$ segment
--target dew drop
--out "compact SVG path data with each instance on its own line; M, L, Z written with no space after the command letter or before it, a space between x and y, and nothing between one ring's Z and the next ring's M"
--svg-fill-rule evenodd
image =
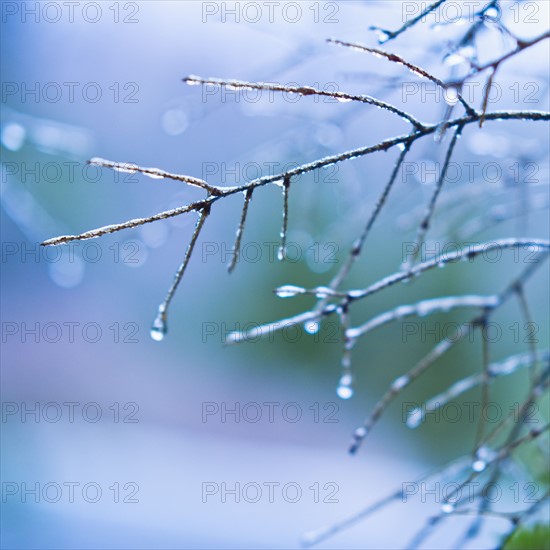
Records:
M451 106L456 105L459 100L459 93L458 89L454 86L449 86L451 87L446 88L444 92L444 97L447 104Z
M453 505L449 503L446 503L441 506L441 511L446 514L449 514L453 512L454 511L454 507Z
M319 332L320 328L320 323L317 321L309 321L305 323L304 324L304 330L309 334L316 334Z
M343 385L339 385L337 389L337 395L342 399L346 400L352 397L353 395L353 390L351 387Z
M422 412L420 408L416 408L410 412L406 421L406 424L408 428L413 429L417 428L423 420L423 416Z
M353 378L350 373L346 373L341 376L337 389L337 395L342 399L346 400L352 397L354 392L352 386Z
M480 459L477 460L472 463L472 469L476 472L481 472L485 469L487 465L485 461Z
M375 29L379 44L382 44L388 41L390 37L389 33L381 29Z
M499 19L501 14L500 13L499 9L495 6L491 6L484 11L484 16L488 18L493 20L497 20Z
M396 379L392 384L391 389L394 391L398 391L400 390L407 385L410 381L410 377L406 375L405 375Z
M276 295L281 298L286 298L293 297L299 294L303 294L306 290L302 287L299 287L291 285L285 285L280 287L275 290Z
M445 60L444 62L447 66L451 66L451 67L465 62L465 60L461 55L454 53L455 54L448 55Z
M367 436L367 431L365 427L359 427L361 428L357 428L354 433L354 437L357 439L361 439Z
M321 298L321 299L329 297L332 293L332 290L329 288L324 286L320 286L315 289L315 295L317 298Z
M162 341L167 333L166 314L165 310L161 307L153 323L150 331L150 335L153 340L158 341Z
M198 78L198 77L191 75L184 79L184 81L185 83L191 86L193 86L200 85L201 83Z

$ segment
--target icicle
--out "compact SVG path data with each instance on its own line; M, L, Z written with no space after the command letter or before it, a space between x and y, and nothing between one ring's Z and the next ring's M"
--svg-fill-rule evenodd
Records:
M167 310L174 296L178 286L184 274L192 254L195 245L204 223L209 213L209 207L205 207L200 213L194 231L182 262L175 275L172 283L164 300L159 307L157 316L153 322L150 332L151 338L157 341L162 341L167 331Z

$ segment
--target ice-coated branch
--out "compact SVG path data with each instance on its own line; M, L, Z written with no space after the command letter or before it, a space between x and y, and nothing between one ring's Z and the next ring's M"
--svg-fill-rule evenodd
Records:
M362 44L353 42L348 42L336 39L327 39L327 42L338 45L351 48L351 49L371 53L375 56L384 58L390 61L401 65L407 68L410 72L419 77L428 79L438 85L444 92L450 88L454 88L456 92L456 99L461 103L468 114L475 116L476 112L466 101L459 91L452 85L445 84L444 82L421 67L410 62L395 54L384 51L376 48L372 48Z
M95 157L89 160L88 164L112 169L119 172L134 173L139 172L153 179L169 179L183 182L193 186L201 188L205 190L211 195L216 195L220 194L220 189L210 185L204 180L190 176L172 173L156 168L142 167L132 163L121 163Z
M437 199L443 187L450 162L457 141L460 137L464 127L462 126L457 126L447 151L443 166L426 210L425 215L420 224L417 233L415 245L415 252L412 259L405 264L404 268L409 269L415 261L419 251L423 244L428 230L430 226L431 219L434 214Z
M339 91L320 90L309 86L289 86L276 83L258 82L250 82L230 79L210 78L206 78L194 75L189 75L182 80L189 85L209 85L222 86L232 90L255 90L280 92L297 94L301 96L322 96L331 98L339 102L344 103L353 101L357 102L366 103L391 112L408 121L416 128L420 128L424 126L410 114L390 104L367 95L357 95Z
M196 223L194 231L188 246L183 260L175 275L172 283L163 302L159 306L157 316L153 322L151 330L151 337L155 340L159 341L163 339L167 331L167 316L168 308L174 296L188 265L196 243L205 222L210 212L210 207L205 207L200 211L198 219Z
M244 192L244 202L241 214L241 217L236 233L235 243L233 247L231 259L228 269L229 273L233 271L239 259L240 253L241 242L249 206L251 199L252 199L253 189L249 189Z
M360 427L355 430L349 452L354 454L389 405L399 394L416 380L454 345L462 340L466 335L470 326L477 327L485 323L488 314L502 306L512 295L519 284L523 284L543 263L539 261L530 265L509 285L497 295L496 300L490 305L484 306L484 312L461 326L457 337L453 339L443 339L423 358L411 369L405 374L396 379L375 406L371 413ZM548 254L548 246L539 253L546 258Z
M437 0L420 11L418 15L405 22L401 27L394 31L390 31L376 26L371 26L370 29L377 32L379 37L379 43L384 43L395 38L415 25L427 15L434 11L447 0Z
M431 398L419 407L412 409L409 413L407 421L407 426L411 428L415 428L423 422L427 413L431 413L443 407L452 400L480 384L483 378L483 373L477 373L457 381L444 391ZM531 352L511 356L501 361L491 363L488 368L490 381L498 377L510 375L525 367L531 367L534 362ZM536 361L544 364L548 366L550 363L550 350L544 350L537 354Z

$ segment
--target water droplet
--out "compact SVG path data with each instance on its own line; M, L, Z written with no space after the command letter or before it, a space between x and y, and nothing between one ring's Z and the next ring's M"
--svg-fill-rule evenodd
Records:
M165 309L161 306L157 315L153 323L150 331L150 335L153 340L158 341L162 341L167 333L166 314Z
M376 34L378 39L378 44L382 44L389 40L390 36L390 34L386 30L376 27L371 27L371 30L375 31Z
M194 86L202 84L201 83L199 77L193 76L195 75L191 75L184 79L184 81L185 83L191 86Z
M148 172L143 174L152 179L164 179L165 175L159 172Z
M287 298L296 296L296 295L305 293L305 289L303 287L299 287L291 285L285 285L280 287L275 290L276 295L281 298Z
M316 334L319 332L320 328L320 323L317 321L307 321L304 325L304 330L309 334Z
M400 390L408 384L410 380L409 376L405 375L398 378L392 383L391 388L394 391L398 391Z
M500 19L501 15L500 9L495 5L488 7L484 12L484 16L489 19L492 20L498 21Z
M354 392L352 387L353 379L352 375L349 373L347 373L342 375L339 381L339 384L337 388L337 394L340 398L345 400L351 398Z
M466 60L460 55L455 53L447 56L444 63L448 66L455 66L459 64L464 63Z
M456 86L448 86L444 91L444 97L447 104L452 106L457 104L459 100L459 92Z
M359 427L361 428L357 428L354 433L354 437L357 439L361 439L363 438L367 435L367 431L365 427Z
M0 139L3 146L12 151L18 151L23 145L25 141L26 135L26 131L24 127L17 123L8 123L2 130Z
M453 512L454 510L454 505L449 503L446 503L441 506L441 511L446 514L449 514Z
M337 389L337 395L342 399L346 400L352 397L353 395L353 390L350 386L339 385Z
M472 463L472 469L476 472L481 472L485 469L487 465L485 461L480 459L477 460Z
M407 428L413 429L417 428L423 420L423 414L421 408L414 408L409 414L406 421Z
M332 290L328 287L320 286L315 289L315 296L318 298L326 298L332 294Z

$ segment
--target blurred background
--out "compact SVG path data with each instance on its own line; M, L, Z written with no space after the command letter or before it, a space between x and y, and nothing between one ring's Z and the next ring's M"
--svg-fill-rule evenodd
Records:
M472 312L455 312L412 321L414 335L405 338L405 320L385 327L361 340L354 351L355 395L347 401L336 396L342 346L336 319L330 318L312 335L306 329L236 346L223 345L226 332L294 315L313 306L310 296L281 300L272 291L282 284L325 285L341 264L387 180L397 154L395 150L333 166L292 182L288 241L293 244L293 261L276 261L282 208L281 187L267 185L254 194L244 235L242 258L231 277L226 269L242 205L242 195L218 202L208 220L170 312L169 333L161 343L149 338L151 323L186 249L196 218L192 213L97 239L51 249L37 246L46 239L153 214L199 199L202 193L177 182L96 168L84 162L96 156L205 178L213 184L230 185L409 131L407 122L372 106L266 93L260 96L181 83L187 74L304 85L368 94L400 106L426 122L439 121L448 105L409 71L366 54L326 44L328 37L377 45L377 36L369 26L397 29L415 6L410 2L158 2L3 2L1 49L2 321L1 422L2 546L6 548L297 548L303 532L329 525L472 449L476 426L461 407L461 420L430 419L413 431L403 422L403 402L419 404L482 366L480 338L458 345L390 408L356 457L346 454L351 435L391 382L414 365L445 334L446 324L468 320ZM429 236L432 249L449 241L485 242L503 237L547 237L548 131L544 124L489 122L482 129L469 125L457 147L455 173L441 197L441 207ZM406 166L346 286L359 289L400 268L403 242L412 241L449 139L438 145L430 136L415 143ZM522 253L503 252L500 260L454 265L364 301L352 309L353 326L400 304L446 295L497 292L524 266ZM439 20L434 17L384 46L446 79L460 74L471 51L448 52L473 21L448 13ZM319 546L323 548L396 548L404 545L439 505L429 494L422 503L418 494L413 502L395 504ZM499 92L488 109L548 109L547 44L542 43L502 67L498 74ZM502 2L502 21L521 38L532 38L547 30L548 2ZM493 319L502 331L490 348L493 361L527 350L517 303L512 301ZM548 266L534 275L527 292L541 348L548 346ZM527 380L522 372L494 384L491 397L504 414L523 397ZM506 37L490 21L478 36L480 62L493 59L510 47ZM467 524L467 518L454 518L443 531L429 539L427 547L442 548ZM491 520L474 547L490 546L504 523ZM484 77L478 77L469 100L479 108ZM464 401L480 401L479 389L464 396Z

